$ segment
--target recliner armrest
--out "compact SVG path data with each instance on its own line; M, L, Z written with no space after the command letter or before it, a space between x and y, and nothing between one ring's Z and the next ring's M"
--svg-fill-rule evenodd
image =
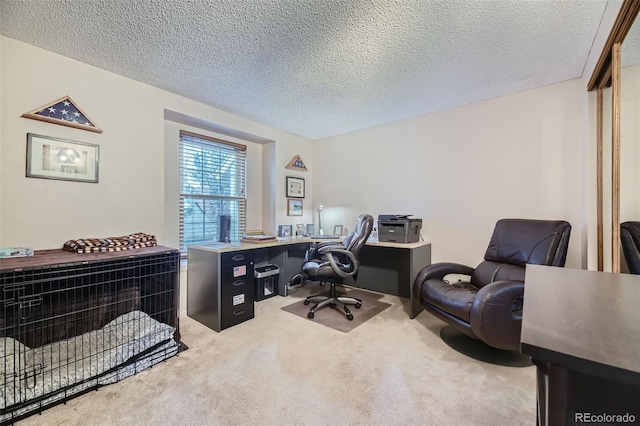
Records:
M427 266L420 271L416 278L415 282L423 282L426 280L434 278L443 279L447 275L451 274L472 275L474 268L465 265L447 262L440 262L442 263L437 263Z
M507 350L519 350L522 309L524 290L524 281L503 280L490 283L480 289L474 297L470 313L470 323L473 333L479 338L492 346Z
M413 295L420 301L420 293L422 285L424 282L430 279L444 279L445 276L451 274L472 275L474 268L462 264L447 262L440 262L427 266L420 271L416 277L413 284Z

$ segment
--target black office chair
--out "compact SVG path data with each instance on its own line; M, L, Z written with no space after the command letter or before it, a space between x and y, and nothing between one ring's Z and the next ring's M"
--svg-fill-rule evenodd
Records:
M336 291L336 284L342 284L344 279L351 277L355 282L360 264L358 253L365 244L372 230L374 221L373 216L366 214L361 214L358 219L353 232L346 236L342 243L334 242L324 242L315 247L317 257L306 261L302 266L302 271L308 280L320 281L322 285L330 282L330 290L329 295L314 295L306 298L303 304L307 305L312 302L316 303L309 311L308 318L314 318L315 311L326 306L334 307L339 306L344 312L348 320L353 320L353 316L346 305L351 304L360 309L362 303L361 299L339 296Z
M636 221L629 221L620 224L620 235L623 253L628 269L631 274L640 274L640 222Z

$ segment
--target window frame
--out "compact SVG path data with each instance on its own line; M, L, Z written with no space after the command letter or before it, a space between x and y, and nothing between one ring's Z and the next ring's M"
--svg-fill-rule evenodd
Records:
M212 201L229 202L237 202L237 206L230 209L238 211L231 214L231 224L230 241L238 241L246 229L247 197L247 146L217 138L191 132L184 130L180 130L179 143L179 176L180 181L179 192L179 241L180 251L185 255L189 245L214 243L220 236L220 220L207 220L203 209L203 238L207 232L206 228L216 228L213 239L204 238L199 241L186 241L185 230L185 202L190 199L201 199L204 207L206 202ZM185 192L185 175L188 171L185 162L185 145L190 145L192 150L195 151L194 147L198 145L204 149L209 148L209 154L220 156L236 155L242 161L239 165L236 161L232 168L231 173L235 176L233 180L229 180L225 189L236 187L235 194L223 194L204 191L205 186L216 186L201 184L202 192ZM195 173L206 174L203 164L199 171L197 167L189 166ZM216 166L223 167L222 163L215 163Z

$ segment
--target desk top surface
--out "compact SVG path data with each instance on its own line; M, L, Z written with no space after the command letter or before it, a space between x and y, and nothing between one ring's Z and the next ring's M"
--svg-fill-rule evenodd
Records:
M523 352L533 356L526 349L526 345L542 350L541 353L553 352L635 372L640 373L640 310L638 306L640 299L640 276L534 265L527 265L525 280L524 300L521 341L523 345Z
M285 237L279 238L275 241L271 241L262 243L246 243L242 242L222 243L215 243L190 246L192 248L220 253L256 249L304 243L331 241L339 242L339 239L314 239L306 237L295 237ZM365 244L368 246L397 248L402 249L413 249L424 246L429 245L429 242L401 243L382 242L374 241L369 241Z

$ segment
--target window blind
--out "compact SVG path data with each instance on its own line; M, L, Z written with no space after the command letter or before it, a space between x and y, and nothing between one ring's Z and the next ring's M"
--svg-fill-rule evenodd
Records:
M188 245L208 243L220 241L222 216L230 216L230 226L229 241L238 241L245 230L246 212L246 146L181 130L180 135L180 250L185 253Z

